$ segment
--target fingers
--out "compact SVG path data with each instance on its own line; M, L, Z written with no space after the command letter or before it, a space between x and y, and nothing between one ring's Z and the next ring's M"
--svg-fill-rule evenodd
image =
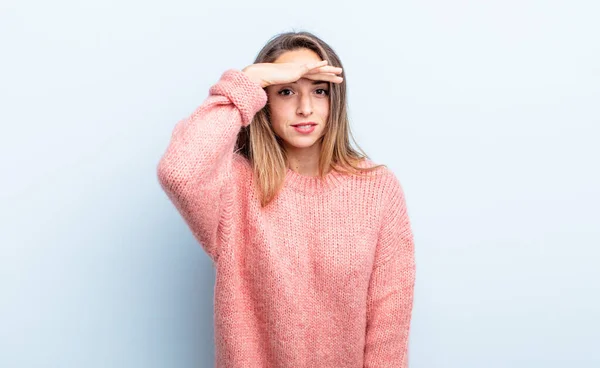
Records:
M326 65L328 62L328 60L321 60L321 61L308 64L305 64L307 69L310 70Z
M317 66L311 70L304 73L303 77L314 80L320 80L327 81L335 83L341 83L344 79L336 74L342 74L342 67L337 67L326 65L321 66ZM322 61L326 63L326 60ZM316 65L320 63L316 63Z
M321 61L304 65L304 72L301 76L308 79L316 80L327 81L334 83L341 83L344 79L336 74L342 74L342 68L326 65L329 62L326 60L321 60Z
M326 73L341 74L342 72L342 68L335 66L325 65L327 66L322 66L314 69L306 73L307 74Z
M332 73L318 73L314 74L305 74L304 77L305 78L309 79L314 80L326 81L334 83L341 83L343 80L343 78Z

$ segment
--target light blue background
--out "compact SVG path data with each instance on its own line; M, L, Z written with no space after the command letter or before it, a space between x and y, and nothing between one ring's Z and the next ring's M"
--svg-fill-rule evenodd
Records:
M155 170L176 122L202 103L210 87L227 68L245 68L271 35L292 29L313 31L332 45L342 58L347 76L352 126L358 142L374 160L392 168L404 186L416 241L417 279L410 345L411 368L463 368L600 367L600 316L600 176L598 168L600 129L600 7L596 1L420 1L351 3L316 1L161 2L151 1L2 1L0 8L0 176L0 367L211 367L214 359L212 313L214 272L208 259L158 185Z

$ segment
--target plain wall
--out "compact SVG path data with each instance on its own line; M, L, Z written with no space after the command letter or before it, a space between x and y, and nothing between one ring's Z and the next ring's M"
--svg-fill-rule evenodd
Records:
M0 298L0 367L210 367L213 363L213 298L214 268L157 182L156 167L168 144L173 126L202 103L225 69L247 67L267 40L279 32L308 29L324 39L340 54L346 72L353 132L358 143L375 161L390 166L404 186L416 244L417 275L410 343L411 368L544 368L600 366L600 270L599 158L600 122L600 5L594 1L420 1L386 2L164 1L3 1L0 5Z

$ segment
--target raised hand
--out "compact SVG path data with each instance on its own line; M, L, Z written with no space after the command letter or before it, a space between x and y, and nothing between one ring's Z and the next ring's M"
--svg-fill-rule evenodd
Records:
M251 64L242 70L245 74L258 83L264 88L269 85L291 83L296 81L301 78L305 78L315 80L329 81L335 83L341 83L344 79L337 75L342 73L342 68L326 65L329 61L323 60L318 62L302 64L298 63L261 63Z

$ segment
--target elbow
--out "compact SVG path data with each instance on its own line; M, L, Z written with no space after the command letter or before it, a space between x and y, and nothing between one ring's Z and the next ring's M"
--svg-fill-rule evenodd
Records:
M209 170L208 165L199 165L201 168L193 168L188 165L175 164L165 156L159 162L156 168L156 173L158 181L163 189L168 192L176 192L192 185L198 188L208 186L212 184L220 178L220 176L215 174L213 170Z
M165 156L159 162L156 168L156 173L158 181L161 186L164 190L168 192L172 192L175 188L179 187L190 179L185 177L183 170L176 166L171 164Z

